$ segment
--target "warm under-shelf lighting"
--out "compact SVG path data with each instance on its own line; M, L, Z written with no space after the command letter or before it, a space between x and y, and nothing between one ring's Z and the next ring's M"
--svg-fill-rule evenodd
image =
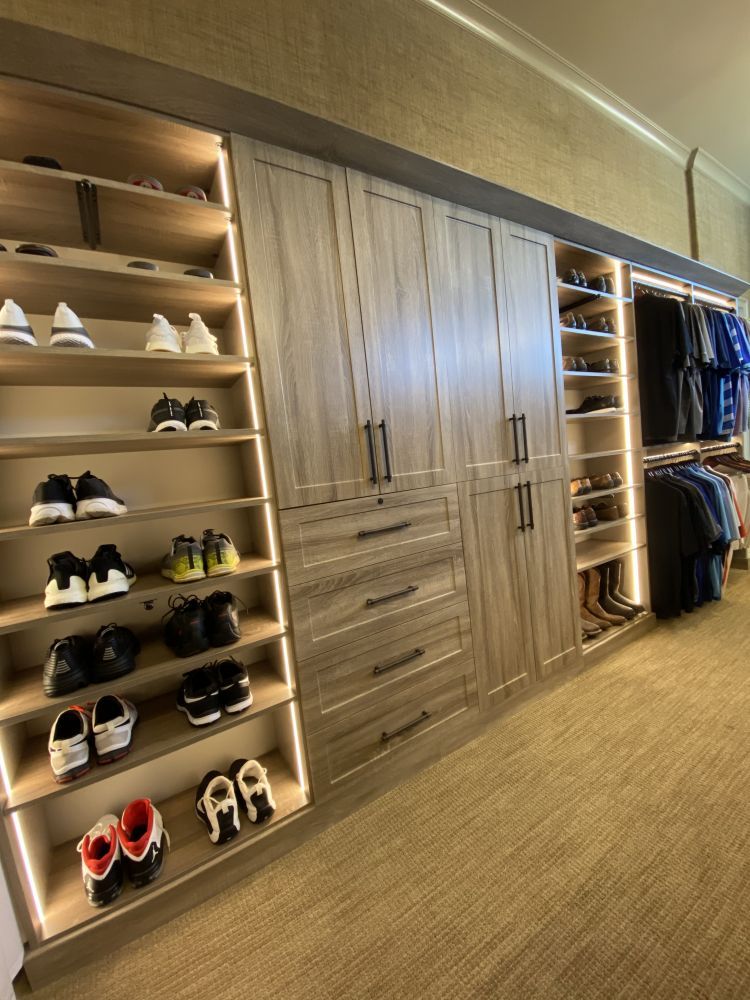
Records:
M637 520L631 520L629 525L630 543L634 547L632 557L635 563L632 584L634 595L633 599L636 603L640 603L640 584L637 543ZM625 377L622 382L623 402L625 411L629 414L631 409L630 400L628 359L627 358L627 345L622 338L619 345L620 361L620 371ZM626 452L625 461L626 482L632 484L634 480L632 441L630 421L631 417L627 416L623 419ZM622 270L618 266L615 270L615 286L618 299L616 306L618 326L621 338L625 337L625 318L624 303L619 300L623 297ZM635 494L633 490L628 490L626 494L632 512L635 513Z
M734 309L736 305L735 299L698 289L694 289L693 295L696 300L704 301L716 304L724 308Z
M44 923L44 912L33 869L29 855L20 821L16 812L12 812L11 818L15 831L18 846L27 883L31 894L35 909L37 918L40 923Z
M681 294L685 294L685 285L651 274L634 271L632 273L632 279L637 282L639 281L662 288L669 291L673 291Z

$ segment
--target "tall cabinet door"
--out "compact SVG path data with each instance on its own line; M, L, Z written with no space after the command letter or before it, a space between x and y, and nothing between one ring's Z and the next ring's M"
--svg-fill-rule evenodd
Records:
M576 662L581 651L581 642L576 592L570 581L575 579L575 549L570 514L569 483L559 472L551 474L540 473L521 483L527 527L524 536L537 679L541 680Z
M459 499L480 708L484 710L499 705L530 685L534 680L533 653L524 544L525 528L518 486L513 476L459 483Z
M524 462L521 473L560 467L563 463L564 445L564 400L558 328L559 322L554 274L554 245L551 237L512 223L502 221L502 235L506 301L513 379L514 410L519 420L518 428Z
M366 365L344 169L233 135L233 162L249 277L258 361L265 400L280 508L367 496L378 492L377 473L370 458L367 422L371 420Z
M381 490L402 490L455 483L446 373L434 320L433 284L437 281L434 226L430 197L356 172L348 171L352 221L373 416L376 424L382 476Z
M435 202L434 206L440 277L437 293L440 303L437 320L441 328L441 343L447 362L455 461L458 481L495 477L515 471L515 454L510 416L513 410L510 351L505 312L500 221L490 216L443 202Z

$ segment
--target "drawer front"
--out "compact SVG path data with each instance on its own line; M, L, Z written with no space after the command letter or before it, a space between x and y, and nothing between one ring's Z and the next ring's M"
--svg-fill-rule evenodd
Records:
M409 621L439 608L451 606L466 599L466 588L462 550L460 545L446 549L432 550L406 559L291 588L291 606L296 654L300 660L354 641L405 621Z
M473 667L468 674L451 675L445 671L427 683L415 687L410 697L389 699L384 708L359 712L338 724L307 737L316 797L324 797L348 782L361 780L393 758L411 756L410 750L432 751L443 739L441 728L465 715L476 706L476 685ZM402 780L415 769L404 759Z
M405 556L411 553L458 542L461 538L456 486L443 488L417 490L394 497L375 497L283 511L281 515L281 527L287 577L292 585Z
M411 687L439 669L451 664L459 674L466 669L462 664L472 657L472 641L468 605L464 603L423 617L302 662L299 666L299 677L306 730L312 732L396 694L409 695Z

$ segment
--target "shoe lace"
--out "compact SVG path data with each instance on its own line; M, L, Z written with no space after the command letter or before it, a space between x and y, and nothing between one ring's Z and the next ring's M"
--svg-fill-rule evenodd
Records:
M247 613L249 610L247 606L242 599L228 592L216 590L205 598L206 603L212 602L230 603L233 601L242 606L242 607Z
M164 623L166 619L183 612L188 607L193 607L201 603L200 598L194 594L188 595L179 594L170 596L168 603L169 609L162 617L161 621Z

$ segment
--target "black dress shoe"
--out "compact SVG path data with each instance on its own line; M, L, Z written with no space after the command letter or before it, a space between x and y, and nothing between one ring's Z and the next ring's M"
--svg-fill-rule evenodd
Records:
M576 286L580 284L578 272L574 269L568 269L563 276L563 282L567 284Z
M589 287L588 281L586 277L582 271L578 271L578 282L579 286L585 288Z

